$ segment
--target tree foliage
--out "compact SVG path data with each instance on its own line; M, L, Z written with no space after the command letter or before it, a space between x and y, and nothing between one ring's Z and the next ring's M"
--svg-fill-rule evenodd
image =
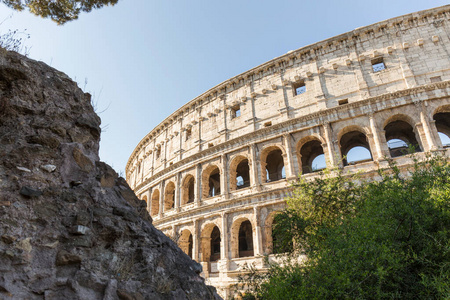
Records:
M69 21L76 20L81 12L89 12L93 9L101 8L106 5L115 5L119 0L41 0L0 0L5 4L13 9L21 11L27 9L34 14L46 18L50 18L58 24L61 25Z
M291 257L298 256L299 251L306 254L307 260L300 265L294 258L281 265L272 265L263 283L260 283L255 294L260 299L450 299L450 165L445 158L430 158L416 163L407 176L394 165L388 170L380 171L378 180L368 182L356 175L344 176L338 171L335 177L325 175L311 182L300 179L293 197L287 201L289 209L279 215L275 227L278 240L288 241L294 239L294 246Z

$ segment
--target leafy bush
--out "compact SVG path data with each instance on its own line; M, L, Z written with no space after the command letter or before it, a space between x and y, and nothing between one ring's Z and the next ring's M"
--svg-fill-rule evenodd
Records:
M295 240L291 258L305 252L308 259L301 265L294 259L282 265L272 265L265 279L254 292L258 299L439 299L450 299L450 165L444 157L434 157L421 162L416 162L410 172L401 172L393 163L389 169L379 172L379 181L365 181L357 175L344 176L340 171L333 171L309 182L299 178L293 198L288 199L288 209L278 216L274 231L277 235L277 242Z

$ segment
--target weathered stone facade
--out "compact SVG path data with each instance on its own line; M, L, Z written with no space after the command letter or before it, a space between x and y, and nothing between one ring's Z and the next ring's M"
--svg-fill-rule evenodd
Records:
M379 168L387 165L386 158L393 157L400 166L411 164L411 159L403 155L406 145L413 145L418 152L440 151L449 155L448 145L443 145L443 140L450 135L450 40L450 6L444 6L391 19L352 31L285 54L222 83L189 102L167 118L147 135L138 145L129 159L126 169L127 180L138 196L146 200L155 225L168 235L177 237L180 247L195 260L202 263L206 279L225 294L228 286L234 283L244 262L254 262L259 268L264 269L262 256L271 254L272 236L271 231L273 215L284 207L284 198L290 193L289 180L294 180L300 172L307 177L317 176L314 160L323 155L328 166L339 166L347 172L363 171L370 176ZM358 147L366 151L366 158L352 158L352 149Z

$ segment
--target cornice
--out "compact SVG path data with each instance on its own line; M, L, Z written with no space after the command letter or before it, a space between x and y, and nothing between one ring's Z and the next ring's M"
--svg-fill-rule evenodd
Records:
M374 113L373 105L380 102L407 97L416 96L420 93L444 89L450 87L450 80L436 83L433 83L399 91L388 93L347 104L330 108L299 117L290 119L280 123L248 133L199 152L181 160L162 170L145 180L140 184L134 187L135 191L139 190L158 178L170 172L186 165L194 161L203 159L214 153L220 152L227 149L235 149L234 145L239 145L243 140L248 144L254 141L259 141L262 137L266 140L276 138L286 133L291 132L290 126L297 125L310 120L317 120L316 124L310 125L307 127L302 127L302 130L320 125L326 123L332 123L337 121L336 116L341 112L364 107L369 107L372 111L363 111L357 116L366 114L370 112ZM422 100L415 97L409 99L405 99L405 105L417 102ZM274 132L278 132L278 135L270 135ZM379 110L388 109L388 107ZM428 98L425 100L432 100Z

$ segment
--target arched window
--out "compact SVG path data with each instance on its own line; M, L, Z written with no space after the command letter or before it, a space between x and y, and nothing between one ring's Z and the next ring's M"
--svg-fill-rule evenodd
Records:
M450 112L437 112L433 117L440 138L443 146L447 148L448 147L450 147ZM450 111L449 107L447 111Z
M169 182L166 186L165 190L165 194L164 201L165 202L164 206L164 210L166 211L174 208L174 199L175 189L175 185L173 182Z
M181 203L182 205L195 202L194 201L195 195L195 180L194 176L190 175L186 175L188 176L183 181L181 194L182 196Z
M192 258L193 242L193 238L191 233L189 230L185 229L186 230L183 230L180 236L178 243L179 246L182 250L184 252L190 257Z
M314 139L303 144L300 150L301 159L302 167L302 174L312 173L326 168L325 161L324 152L322 147L322 143L318 140Z
M210 248L211 250L210 261L216 261L220 259L220 246L221 240L219 227L215 226L211 233L211 237Z
M271 182L280 180L286 178L286 175L284 169L284 162L282 154L282 152L279 148L275 148L269 152L265 160L267 177L266 178L266 182Z
M230 189L233 190L245 188L250 186L250 171L249 162L247 158L243 156L239 156L234 159L230 165Z
M151 210L150 214L152 217L157 215L159 212L159 205L160 193L158 189L155 189L152 195L151 206Z
M202 176L202 183L203 195L201 195L205 198L217 196L221 194L220 179L220 171L218 167L213 165L205 169Z
M254 255L253 244L253 235L252 226L250 222L251 221L245 220L247 221L242 222L239 229L238 241L239 253L239 257L245 257L252 256Z
M396 120L389 123L384 127L386 139L391 157L397 157L405 155L412 151L417 152L421 151L420 147L413 129L411 125L407 122L402 120Z
M365 134L359 131L356 130L345 133L341 138L340 141L340 148L342 156L344 166L352 164L363 163L361 162L371 161L372 157L369 144Z

